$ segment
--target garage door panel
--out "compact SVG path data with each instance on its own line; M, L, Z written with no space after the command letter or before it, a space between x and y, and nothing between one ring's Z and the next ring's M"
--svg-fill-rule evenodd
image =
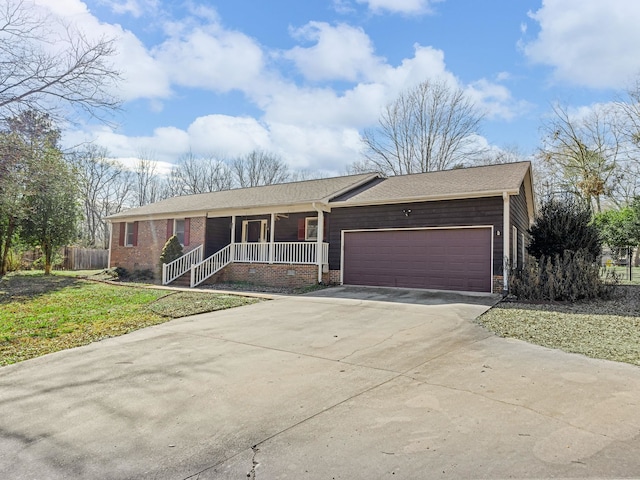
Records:
M463 228L461 229L442 229L346 232L344 236L344 283L348 284L453 290L491 292L491 228Z

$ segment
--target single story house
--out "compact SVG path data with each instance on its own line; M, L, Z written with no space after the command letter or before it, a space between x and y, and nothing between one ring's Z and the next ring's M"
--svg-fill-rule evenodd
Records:
M167 239L175 233L184 247L185 256L162 268L162 282L167 284L182 276L189 276L192 287L204 282L238 281L283 286L300 286L319 282L339 284L402 287L460 291L501 292L508 288L508 265L517 265L525 261L528 230L534 214L531 166L529 162L514 163L390 177L374 174L361 174L176 197L111 215L110 266L159 271L159 257Z

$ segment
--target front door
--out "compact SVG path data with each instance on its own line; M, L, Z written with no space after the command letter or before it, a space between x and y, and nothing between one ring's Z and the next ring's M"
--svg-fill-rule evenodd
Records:
M266 220L249 220L244 222L243 229L243 243L251 243L266 242Z

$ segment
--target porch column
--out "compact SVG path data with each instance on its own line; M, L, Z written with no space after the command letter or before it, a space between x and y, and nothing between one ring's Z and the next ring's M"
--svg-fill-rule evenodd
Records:
M274 263L274 259L275 227L275 213L271 213L270 224L270 236L269 259L269 263L272 264Z
M324 213L322 209L318 209L317 240L317 247L316 245L317 253L316 258L318 266L318 283L322 283L323 257L323 250L324 228Z
M231 261L235 261L235 246L234 248L235 242L236 220L236 216L232 214L231 221L231 226L230 247L231 245L230 257Z
M503 192L503 265L503 287L506 292L508 289L508 285L510 262L510 210L510 198L508 192Z

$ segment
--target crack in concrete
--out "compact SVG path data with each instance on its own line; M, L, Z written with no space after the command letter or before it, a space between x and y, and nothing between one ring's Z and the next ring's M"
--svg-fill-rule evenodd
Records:
M259 451L260 451L256 444L250 448L253 450L252 462L252 466L250 470L247 474L247 478L251 480L255 480L256 476L256 470L259 465L259 462L257 462L256 458Z

